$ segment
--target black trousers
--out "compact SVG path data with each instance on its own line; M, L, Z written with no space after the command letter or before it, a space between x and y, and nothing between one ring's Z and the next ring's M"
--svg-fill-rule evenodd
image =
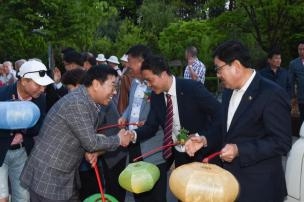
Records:
M74 196L73 196L68 200L54 200L45 198L41 196L29 189L30 197L30 201L33 202L81 202L78 197L76 193Z
M177 167L184 164L189 163L194 161L194 157L190 157L185 153L178 152L173 146L172 150L173 154L165 163L157 165L160 171L160 178L159 180L151 191L140 194L133 194L136 202L165 202L167 201L166 197L167 187L167 173L171 166L174 161L175 161L175 166Z
M190 157L187 153L183 152L180 152L178 151L174 148L172 148L173 152L173 156L168 160L169 165L171 160L173 163L173 159L171 158L174 158L175 163L175 167L178 167L184 164L190 163L195 161L195 158L194 157Z
M115 197L119 202L124 202L126 193L126 191L119 185L118 180L120 173L125 169L126 165L126 158L124 158L118 162L114 167L110 169L107 165L105 161L103 161L102 165L103 165L105 181L106 181L105 185L106 189L106 193L111 195Z
M136 202L166 202L167 180L167 163L157 165L160 171L160 177L158 181L155 185L151 191L146 192L139 194L133 194L134 198Z
M93 168L87 171L79 171L80 178L81 182L81 187L79 191L79 196L81 200L82 201L93 194L100 193L96 176L94 169ZM104 176L100 167L98 167L100 175L100 176ZM101 180L102 182L102 179Z

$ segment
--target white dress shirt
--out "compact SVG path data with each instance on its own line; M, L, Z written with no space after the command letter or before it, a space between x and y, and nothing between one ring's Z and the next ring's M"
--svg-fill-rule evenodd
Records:
M176 89L176 79L173 75L172 78L172 84L168 92L166 93L164 93L165 101L166 104L167 102L166 94L169 94L171 97L172 102L173 106L173 127L172 136L173 142L175 142L177 141L177 137L181 128L181 124L180 123L178 107ZM178 145L174 147L176 148L176 150L180 152L185 152L185 150L184 146Z
M256 74L255 70L253 70L253 72L249 79L248 79L242 87L241 89L236 89L234 90L232 95L230 99L228 110L227 121L227 131L228 131L232 120L235 113L239 105L244 94L251 83L253 79Z
M147 91L147 87L145 83L143 82L141 82L137 79L135 79L135 83L136 81L138 84L135 90L132 106L131 111L129 122L132 123L137 122L135 123L139 122L140 112L143 101L145 98L145 92ZM134 125L130 125L128 126L129 130L134 130L138 128L138 127Z
M117 65L116 67L115 65L114 70L116 70L116 72L117 72L119 77L123 76L122 75L122 73L119 67Z

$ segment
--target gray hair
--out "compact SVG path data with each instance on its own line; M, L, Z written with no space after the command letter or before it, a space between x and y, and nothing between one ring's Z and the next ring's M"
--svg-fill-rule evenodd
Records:
M7 65L9 69L10 70L14 69L13 68L12 62L10 61L7 61L3 62L3 65Z
M194 57L197 57L198 53L198 52L197 48L193 46L189 46L188 48L187 46L186 52L189 54Z
M24 59L20 59L16 61L15 62L15 69L18 70L19 70L19 69L24 62L25 64L26 60Z

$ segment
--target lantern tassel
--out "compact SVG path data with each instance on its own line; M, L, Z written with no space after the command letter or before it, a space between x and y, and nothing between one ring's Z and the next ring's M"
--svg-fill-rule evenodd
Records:
M135 162L142 158L143 158L155 153L168 147L170 147L178 145L180 143L172 143L165 145L154 149L144 154L133 159L133 162Z
M143 124L141 123L136 122L132 123L118 124L113 124L102 127L97 129L97 132L101 132L100 131L112 128L119 127L123 127L131 125L137 126L141 126Z
M223 152L219 151L217 152L216 152L210 155L205 158L204 158L202 162L204 163L208 163L209 161L210 160L216 157L217 156L221 155L221 153Z
M106 202L106 201L103 190L102 185L100 178L99 172L98 169L97 163L94 163L94 167L93 165L95 172L98 183L99 189L101 194L102 202Z

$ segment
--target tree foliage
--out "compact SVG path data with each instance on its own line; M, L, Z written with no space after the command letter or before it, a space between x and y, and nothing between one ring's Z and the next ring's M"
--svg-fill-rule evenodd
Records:
M14 59L35 57L39 57L45 59L47 55L47 45L50 41L56 49L60 49L63 47L73 47L81 51L93 49L104 37L114 40L116 39L116 31L119 26L119 23L112 23L117 19L118 13L116 8L109 6L107 2L97 0L87 1L69 0L71 1L55 0L50 2L45 0L12 0L0 5L0 9L3 11L0 16L1 20L0 24L3 30L0 34L0 47L10 47L5 49L1 48L0 53L2 58Z
M166 1L162 0L145 0L138 13L139 13L138 23L140 24L143 29L154 34L155 35L157 35L166 27L172 22L176 21L176 16L175 12L176 8L172 5L166 3Z
M217 23L215 26L224 31L229 30L230 37L235 38L239 38L243 35L250 34L254 39L256 43L262 50L266 52L274 48L281 48L283 51L283 57L292 58L291 50L295 50L295 43L303 36L304 28L302 20L304 17L304 2L299 0L290 1L276 0L236 0L234 9L225 12L216 19Z
M184 50L189 45L196 45L199 50L199 57L210 67L212 63L211 53L216 46L225 40L234 39L243 41L251 50L255 63L265 56L266 52L274 47L280 47L283 52L283 62L287 63L291 58L297 56L296 43L304 38L304 28L303 24L304 14L304 0L229 0L138 0L134 1L128 0L115 0L111 1L93 0L54 0L50 1L44 0L2 0L0 6L0 25L1 29L0 36L0 60L38 57L46 61L48 44L51 43L57 53L64 47L73 47L80 51L91 51L95 53L104 53L108 55L121 55L132 45L140 43L148 44L155 52L162 52L169 60L178 59L184 62Z
M175 23L173 23L168 27L160 34L159 45L161 52L169 59L177 59L184 60L185 49L189 46L194 46L198 48L199 52L199 57L204 63L211 64L212 57L212 52L214 47L217 42L222 40L225 36L224 34L219 32L212 26L211 21L205 20L194 20L187 22L183 21Z

